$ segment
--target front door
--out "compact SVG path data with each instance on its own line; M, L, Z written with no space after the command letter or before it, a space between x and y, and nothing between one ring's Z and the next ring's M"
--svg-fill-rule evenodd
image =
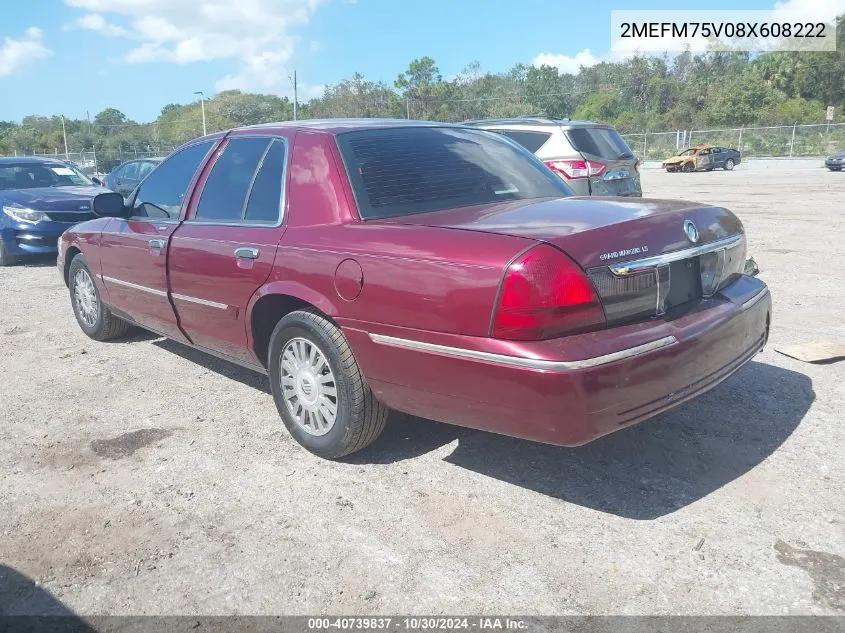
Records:
M191 201L186 220L172 236L170 250L170 279L171 295L183 330L194 344L244 362L257 363L248 346L246 312L250 299L270 275L279 241L283 233L282 214L287 141L283 138L235 132L231 134L201 183L202 194Z
M109 304L141 325L167 336L183 341L168 294L167 273L167 251L170 239L179 224L184 200L192 181L215 141L205 141L187 147L172 155L143 183L129 203L132 209L130 219L113 218L103 231L100 251L102 278L107 291Z

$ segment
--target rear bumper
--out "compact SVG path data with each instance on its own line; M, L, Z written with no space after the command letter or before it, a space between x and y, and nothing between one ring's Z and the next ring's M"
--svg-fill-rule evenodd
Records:
M651 417L707 391L739 369L761 350L766 342L771 315L771 298L764 282L744 276L718 296L702 302L695 310L671 321L659 320L549 341L521 344L477 338L441 335L438 341L421 333L387 331L380 333L364 330L351 323L341 323L365 375L378 398L390 407L423 417L558 445L579 445Z

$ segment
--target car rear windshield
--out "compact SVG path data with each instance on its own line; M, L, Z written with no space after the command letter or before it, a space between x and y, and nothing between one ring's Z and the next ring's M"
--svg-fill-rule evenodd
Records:
M524 147L530 152L535 153L542 147L551 136L551 133L501 129L492 129L490 130L503 135L518 143Z
M408 127L349 132L338 135L338 142L363 220L393 217L503 201L572 195L572 191L529 152L488 132L447 127Z
M566 131L567 136L574 148L580 152L608 160L635 158L633 153L619 133L614 128L594 127L573 128Z

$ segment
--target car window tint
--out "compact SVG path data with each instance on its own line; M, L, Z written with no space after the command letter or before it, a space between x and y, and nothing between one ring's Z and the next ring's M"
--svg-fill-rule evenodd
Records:
M137 179L138 171L138 162L131 162L124 165L122 169L119 178L127 180L133 180Z
M565 133L575 149L582 153L587 154L608 160L614 160L624 158L633 158L634 154L616 130L612 128L590 127L586 128L572 128Z
M246 222L273 224L278 223L280 216L285 157L286 148L283 142L279 140L274 140L264 158L256 175L246 208L244 218Z
M518 143L524 147L530 152L535 153L542 147L551 136L551 133L527 131L507 130L498 129L493 131L503 135Z
M191 145L174 153L145 181L137 191L133 206L133 217L145 217L178 219L184 198L194 175L215 141L206 141Z
M155 165L149 162L141 162L139 164L137 177L140 181L147 176L153 169Z
M572 191L531 153L493 133L454 127L411 127L364 130L339 134L337 139L362 219L371 219L398 216L496 202L572 195Z
M255 177L257 168L271 141L265 137L242 137L231 139L226 146L224 152L216 161L204 186L194 219L203 222L238 222L242 220L246 198Z

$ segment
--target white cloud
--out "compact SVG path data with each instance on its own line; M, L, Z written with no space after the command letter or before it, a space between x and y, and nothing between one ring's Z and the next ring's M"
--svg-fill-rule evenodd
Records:
M839 15L845 13L845 0L787 0L775 3L772 19L775 20L781 19L783 14L800 14L800 18L805 21L820 21L831 22Z
M49 57L52 53L44 43L44 33L36 27L30 27L25 32L22 38L16 39L9 37L5 37L0 45L0 78L18 72L39 60Z
M591 49L584 49L573 56L569 56L561 54L543 53L537 55L532 61L532 65L536 67L540 67L544 65L557 68L559 72L564 73L577 74L581 67L590 67L598 64L601 60L592 54Z
M90 13L82 16L71 23L62 27L66 30L77 28L98 32L104 35L116 37L125 37L129 35L128 31L120 26L109 23L102 14L96 13Z
M158 62L180 64L225 60L235 63L234 71L217 80L217 88L272 91L290 95L293 90L287 77L299 39L293 31L307 24L323 0L167 0L64 0L67 5L92 12L76 21L76 25L110 35L119 35L135 42L124 56L124 61L131 64ZM112 23L115 19L129 27L118 26ZM87 19L87 27L81 23Z

